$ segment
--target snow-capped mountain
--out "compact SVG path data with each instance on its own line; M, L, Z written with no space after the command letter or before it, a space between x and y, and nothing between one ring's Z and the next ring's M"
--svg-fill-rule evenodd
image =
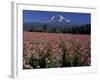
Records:
M54 16L53 16L50 18L45 22L43 22L48 24L48 26L53 27L75 27L80 25L76 23L73 23L73 21L64 17L61 15L56 15Z
M70 20L65 18L61 15L55 15L57 16L52 16L48 22L58 22L56 23L64 22L68 23L72 21Z
M50 19L49 17L47 21L39 22L27 22L23 24L24 28L24 30L30 30L33 26L36 30L37 29L41 30L44 25L45 23L50 31L51 30L55 28L58 28L67 30L69 28L77 27L82 25L83 24L73 23L73 21L69 19L67 19L61 15L54 15L56 16L51 16Z

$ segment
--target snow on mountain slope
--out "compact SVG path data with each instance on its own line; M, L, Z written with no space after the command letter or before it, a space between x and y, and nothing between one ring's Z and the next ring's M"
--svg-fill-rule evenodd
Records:
M57 16L52 16L48 22L59 22L57 23L63 22L61 23L65 22L68 23L72 21L70 20L65 18L61 15L55 15Z

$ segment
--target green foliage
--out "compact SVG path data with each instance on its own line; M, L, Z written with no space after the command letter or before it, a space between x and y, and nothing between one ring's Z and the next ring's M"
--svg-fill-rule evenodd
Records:
M46 68L46 62L45 58L41 58L39 61L39 64L40 68Z
M43 30L44 32L48 32L48 25L47 24L43 24Z
M28 31L31 32L44 32L57 33L66 33L79 34L91 34L91 24L87 24L73 27L65 26L62 25L62 26L57 25L59 26L55 25L50 26L49 24L45 23L41 25L34 25L33 23L32 27L31 25L29 29L28 27Z
M29 61L29 64L34 68L38 68L39 66L39 60L38 59L34 59L31 57Z
M62 67L70 67L71 65L70 61L68 60L68 56L67 58L65 53L63 53L62 60Z
M30 32L33 32L34 30L32 28L28 31Z
M34 28L34 24L31 29L30 27L29 33L30 32L34 32L35 31Z
M66 54L68 53L66 48L66 44L62 39L59 44L60 49L61 47L62 53L62 67L70 67L71 65L69 58L70 57Z
M29 57L25 57L25 64L29 64L30 62L30 58Z
M60 66L60 62L58 61L52 61L48 63L47 63L46 67L49 68L56 68Z
M71 60L72 66L71 64L72 68L74 66L79 66L79 58L77 54L75 53L73 53Z

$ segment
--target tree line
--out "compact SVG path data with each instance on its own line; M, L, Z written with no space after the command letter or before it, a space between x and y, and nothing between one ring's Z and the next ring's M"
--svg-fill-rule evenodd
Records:
M83 26L70 27L67 26L63 27L55 26L51 27L46 24L42 24L44 25L40 27L36 26L39 28L35 28L37 27L33 25L29 30L29 32L42 32L55 33L66 33L79 34L91 34L91 24L81 25Z

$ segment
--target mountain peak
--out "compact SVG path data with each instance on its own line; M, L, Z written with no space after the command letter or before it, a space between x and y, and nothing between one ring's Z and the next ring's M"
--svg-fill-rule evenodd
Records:
M65 18L61 15L55 15L57 16L52 16L49 21L50 22L56 22L60 23L61 22L71 22L71 20Z

